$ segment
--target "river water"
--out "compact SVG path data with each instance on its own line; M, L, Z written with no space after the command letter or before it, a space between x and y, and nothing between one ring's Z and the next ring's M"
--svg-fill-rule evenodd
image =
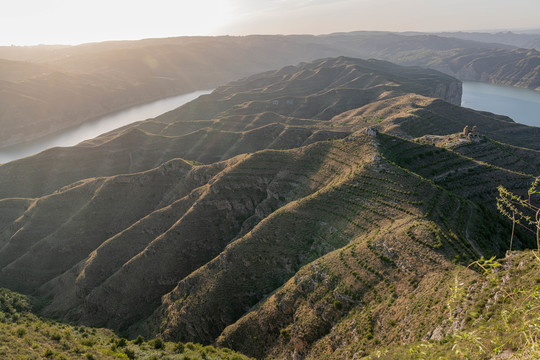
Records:
M36 154L48 148L62 146L60 147L72 146L107 132L137 121L155 117L178 107L204 94L209 94L212 90L203 90L159 100L149 103L132 107L128 109L115 113L64 131L32 142L17 145L0 149L0 164Z
M540 127L540 91L478 82L463 81L463 87L462 106L508 116L516 122L527 125Z

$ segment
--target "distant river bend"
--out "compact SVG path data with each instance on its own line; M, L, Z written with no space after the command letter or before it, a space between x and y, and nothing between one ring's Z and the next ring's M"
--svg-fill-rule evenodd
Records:
M149 103L132 107L128 109L118 112L61 132L53 135L30 142L0 149L0 164L36 154L49 148L72 146L110 131L137 121L155 117L178 107L204 94L209 94L212 90L203 90L159 100Z
M508 116L516 122L526 125L540 127L540 91L534 90L479 82L463 81L463 85L462 106Z

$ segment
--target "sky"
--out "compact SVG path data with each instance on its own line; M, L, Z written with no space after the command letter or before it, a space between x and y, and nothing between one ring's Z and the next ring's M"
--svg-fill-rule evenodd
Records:
M415 31L495 30L540 28L540 0L332 0L148 0L2 0L0 14L0 45L73 44L110 40L128 40L145 38L193 35L301 34L325 34L335 32L366 30Z

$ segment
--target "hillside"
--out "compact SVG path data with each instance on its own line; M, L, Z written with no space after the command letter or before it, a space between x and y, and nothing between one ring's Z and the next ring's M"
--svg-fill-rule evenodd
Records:
M479 267L466 267L482 257L503 256L508 248L512 224L497 215L495 204L497 185L524 195L539 172L538 128L517 124L506 117L460 107L461 82L437 71L396 65L383 61L340 57L299 64L237 80L157 118L138 122L69 148L57 148L0 166L0 286L48 300L40 314L80 324L112 328L129 336L225 346L257 358L360 358L402 344L416 344L431 337L450 340L471 322L450 322L448 318L465 319L465 312L445 307L455 275L480 282ZM533 248L536 239L522 229L515 234L513 249ZM458 135L466 125L477 126L481 134L477 142ZM523 340L516 339L509 348L517 352ZM538 277L538 266L530 269L531 278ZM483 320L495 315L476 311Z
M188 37L108 42L70 46L0 47L0 123L3 128L0 138L0 148L32 140L135 105L171 96L203 89L210 89L229 81L260 72L299 62L328 57L345 56L382 59L406 65L414 65L436 69L464 80L474 80L535 89L539 88L538 52L534 50L515 49L511 46L422 34L409 36L400 34L380 32L355 32L315 36L303 36Z
M0 354L3 359L45 359L49 358L62 360L73 359L156 359L160 358L175 359L212 359L243 360L248 358L238 353L225 348L217 348L190 343L179 343L164 342L159 339L153 339L146 341L141 337L131 341L121 338L108 329L99 329L82 326L68 325L38 317L34 314L40 305L35 299L4 289L0 289L0 336L2 340L0 347Z

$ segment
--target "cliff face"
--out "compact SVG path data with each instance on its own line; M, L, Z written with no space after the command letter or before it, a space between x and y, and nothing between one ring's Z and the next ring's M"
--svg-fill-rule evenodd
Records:
M0 167L0 285L50 299L42 313L76 322L125 330L129 335L223 344L260 358L319 358L325 354L339 359L392 343L400 335L405 343L422 339L440 324L445 302L433 302L423 321L415 321L417 302L410 294L433 295L446 290L453 271L461 264L505 252L508 226L493 215L493 193L500 183L519 192L527 189L538 164L538 143L534 128L514 123L508 118L457 107L461 82L437 71L394 65L386 61L330 58L251 76L225 85L167 114L122 128L71 148L56 148ZM478 126L492 140L470 144L456 135L465 125ZM517 234L515 243L519 248L533 244L527 235ZM427 140L436 138L453 146L437 147ZM520 145L520 150L496 144L505 141Z
M457 105L461 105L462 95L463 90L462 89L462 84L460 81L456 81L449 84L441 84L435 88L434 92L428 96L430 97L442 99L452 104Z
M493 83L532 89L536 90L540 90L540 53L535 50L529 50L519 49L511 51L498 51L482 52L469 62L461 66L453 75L465 80L469 80ZM451 64L459 61L454 57L446 60Z

